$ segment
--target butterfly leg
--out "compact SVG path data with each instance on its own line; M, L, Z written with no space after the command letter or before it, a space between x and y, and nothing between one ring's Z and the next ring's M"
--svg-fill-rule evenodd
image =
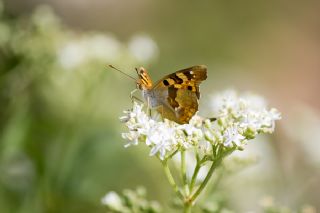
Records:
M159 106L161 107L161 110L158 111L161 112L161 118L163 122L164 120L164 106L163 105Z
M150 103L150 99L148 96L147 103L147 110L149 114L149 117L152 117Z
M217 120L218 119L213 117L211 118L207 118L212 122Z
M207 119L211 122L213 122L217 120L217 118L211 117L212 118L207 118L203 119L202 123L205 124L205 120L207 120Z
M130 96L130 100L131 98L132 102L137 101L141 103L144 103L142 100L135 96L134 97L134 93L139 89L133 89L135 90L131 91Z

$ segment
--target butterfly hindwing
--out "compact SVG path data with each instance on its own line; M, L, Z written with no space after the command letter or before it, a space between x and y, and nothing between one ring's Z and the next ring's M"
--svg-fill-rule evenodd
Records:
M176 122L180 124L184 124L189 122L189 121L192 117L198 110L198 99L195 93L191 91L183 89L177 89L173 87L169 87L168 92L163 94L168 94L170 95L158 96L158 105L156 108L157 110L163 117ZM162 90L157 90L156 93L157 95ZM162 98L160 97L165 97L167 98Z
M175 112L177 117L181 123L188 123L189 121L198 110L198 99L197 94L189 90L182 89L178 89L177 93L177 97L175 99L179 104L179 105L176 109L175 107Z
M169 119L181 124L188 123L192 117L198 110L198 100L200 97L199 86L201 82L207 78L207 72L206 66L202 65L198 65L200 66L195 66L181 70L180 70L165 77L156 83L152 90L157 94L160 92L162 95L155 95L159 98L160 106L158 110L165 118Z

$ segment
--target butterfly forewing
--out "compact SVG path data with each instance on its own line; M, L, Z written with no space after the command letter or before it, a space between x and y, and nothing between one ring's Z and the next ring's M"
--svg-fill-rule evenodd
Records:
M165 87L173 85L177 86L175 87L186 88L187 90L187 86L191 85L199 86L199 84L207 78L207 67L204 65L198 65L196 66L195 66L180 70L164 77L160 80L154 85L154 88L159 87Z

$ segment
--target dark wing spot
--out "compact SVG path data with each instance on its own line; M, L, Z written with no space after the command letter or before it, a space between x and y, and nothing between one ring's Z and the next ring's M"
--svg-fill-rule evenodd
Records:
M186 71L182 73L184 74L184 76L185 74L189 81L190 80L192 79L196 76L193 74L191 74L191 71Z
M191 91L192 91L192 86L188 86L187 89Z
M163 80L163 84L166 86L170 85L168 84L170 83L166 80Z
M180 78L175 74L169 77L173 80L174 80L176 84L182 84L183 82L184 81Z

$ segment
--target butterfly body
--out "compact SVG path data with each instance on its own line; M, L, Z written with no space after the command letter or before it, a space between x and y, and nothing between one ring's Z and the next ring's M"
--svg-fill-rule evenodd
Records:
M154 108L161 106L164 100L161 100L167 96L167 95L166 91L156 91L152 89L148 89L150 90L142 90L142 95L147 102L149 107Z
M141 67L137 71L139 78L137 82L137 87L142 91L142 95L148 104L149 107L154 108L160 113L163 117L176 122L180 124L184 124L189 122L192 117L198 110L198 101L200 97L200 93L199 88L200 83L207 78L207 70L206 66L202 65L198 65L178 71L166 76L154 84L153 84L151 79L149 75L145 69Z

